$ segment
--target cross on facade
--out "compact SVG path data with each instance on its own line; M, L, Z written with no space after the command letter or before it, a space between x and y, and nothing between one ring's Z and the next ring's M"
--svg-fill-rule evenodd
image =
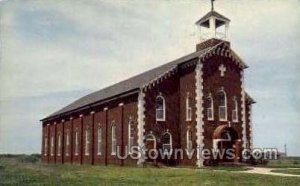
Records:
M219 66L219 70L221 74L221 77L223 77L225 72L226 72L226 68L223 64Z

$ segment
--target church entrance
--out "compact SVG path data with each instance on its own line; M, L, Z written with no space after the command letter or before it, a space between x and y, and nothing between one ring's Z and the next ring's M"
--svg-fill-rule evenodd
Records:
M240 140L238 134L234 128L227 125L221 125L215 129L213 139L213 148L217 150L218 150L219 154L217 161L220 163L225 162L239 162L240 156Z

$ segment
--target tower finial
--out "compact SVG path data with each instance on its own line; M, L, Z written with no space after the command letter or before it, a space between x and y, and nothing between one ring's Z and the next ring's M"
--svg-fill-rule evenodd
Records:
M211 0L211 11L214 11L214 1L216 0Z

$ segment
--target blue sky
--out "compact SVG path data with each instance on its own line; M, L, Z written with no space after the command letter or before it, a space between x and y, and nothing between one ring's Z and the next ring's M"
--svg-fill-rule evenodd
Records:
M182 56L195 51L195 44L199 42L194 23L210 9L210 2L194 0L188 1L165 1L157 0L153 1L139 0L126 1L120 0L108 1L35 1L31 0L23 1L5 0L0 2L0 35L1 39L0 56L0 153L31 153L40 151L41 126L39 120L81 96ZM250 67L246 72L246 89L257 102L254 107L253 119L254 129L254 147L278 147L281 151L286 143L289 155L300 155L300 74L300 38L300 1L294 0L270 0L237 1L221 0L215 2L215 9L219 12L231 19L230 32L230 40L233 48L244 60Z

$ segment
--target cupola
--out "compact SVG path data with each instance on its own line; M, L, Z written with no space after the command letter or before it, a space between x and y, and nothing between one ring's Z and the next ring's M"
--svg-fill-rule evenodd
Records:
M201 43L207 43L207 41L211 42L224 41L229 41L229 34L228 34L230 19L222 15L214 10L214 0L211 0L211 11L210 11L195 23L198 29L198 38L200 42L198 45L201 45ZM197 45L197 50L199 49ZM204 48L202 47L201 47L199 48Z

